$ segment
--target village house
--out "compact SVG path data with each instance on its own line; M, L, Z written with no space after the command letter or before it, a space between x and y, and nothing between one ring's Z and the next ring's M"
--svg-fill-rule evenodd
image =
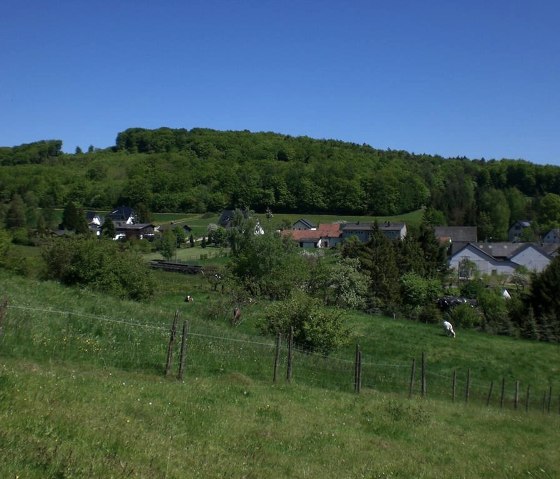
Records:
M503 274L512 275L519 266L524 266L528 271L541 272L546 268L552 259L551 255L546 252L540 245L533 243L498 242L496 243L468 243L459 250L451 255L449 262L450 269L454 269L460 273L460 266L463 261L467 260L474 264L477 270L482 274Z
M103 222L103 218L94 211L86 211L86 222L87 220L89 230L96 236L101 236L101 227Z
M298 220L292 225L292 230L315 230L316 226L310 221L306 219L302 218Z
M517 242L522 241L522 232L531 227L531 222L526 220L518 220L509 228L508 233L508 240L511 242Z
M283 235L288 236L293 240L298 243L301 248L332 248L342 241L340 228L340 224L335 223L333 224L322 224L313 229L305 229L285 230L280 233Z

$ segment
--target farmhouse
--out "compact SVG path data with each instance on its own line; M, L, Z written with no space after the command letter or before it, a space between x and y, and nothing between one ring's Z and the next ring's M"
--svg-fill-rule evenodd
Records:
M299 244L300 247L305 248L332 248L342 241L339 223L333 224L323 224L313 229L306 229L286 230L282 231L282 235L288 236Z

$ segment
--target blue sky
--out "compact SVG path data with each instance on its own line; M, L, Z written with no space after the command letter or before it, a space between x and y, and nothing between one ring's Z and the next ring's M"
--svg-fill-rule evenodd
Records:
M113 145L118 132L130 127L161 127L264 131L365 143L377 148L453 156L524 159L539 164L560 164L560 3L556 0L383 1L371 0L280 0L159 0L3 0L0 11L0 146L11 146L43 139L62 139L67 152L92 145L102 148Z

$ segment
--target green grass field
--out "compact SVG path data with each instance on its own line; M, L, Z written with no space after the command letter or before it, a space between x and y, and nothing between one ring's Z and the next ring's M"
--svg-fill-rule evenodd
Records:
M295 351L292 383L285 382L286 350L282 347L278 382L273 384L274 340L256 333L266 303L244 307L242 324L236 328L229 326L230 303L226 294L214 291L201 277L157 272L158 293L152 302L143 304L118 300L82 289L64 288L52 282L32 281L0 272L0 287L10 302L0 336L0 453L0 477L40 478L49 477L273 477L364 477L368 478L527 477L551 478L560 476L560 451L558 447L560 347L460 330L455 340L443 336L437 326L359 314L347 315L353 336L347 347L328 358ZM163 377L170 327L176 311L180 320L189 319L190 332L184 381L177 381L178 348L176 344L171 377ZM421 399L417 369L412 400L407 398L412 358L418 362L423 351L427 360L427 396ZM363 355L363 389L359 396L353 392L353 353L358 342ZM467 404L464 397L466 372L471 371L471 395ZM451 372L457 371L457 398L451 402ZM521 399L517 411L513 403L515 380L520 382ZM485 405L490 381L495 381L490 406ZM500 385L503 377L506 385L504 405L500 405ZM525 412L526 386L531 385L529 412ZM183 303L185 291L195 296L195 303ZM547 411L547 395L552 386L551 411Z

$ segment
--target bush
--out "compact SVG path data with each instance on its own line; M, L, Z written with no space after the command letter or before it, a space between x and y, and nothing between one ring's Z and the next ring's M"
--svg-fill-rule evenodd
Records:
M110 240L74 237L75 238L60 238L45 246L42 253L46 263L46 278L57 280L64 284L89 286L97 290L112 294L118 297L136 300L145 300L152 296L154 289L154 283L150 271L138 254L131 250L122 250L117 243Z
M448 316L451 323L458 327L465 329L469 329L478 328L481 326L483 318L476 308L474 308L470 305L466 304L461 304L453 308L448 312Z
M344 325L342 313L339 309L328 309L322 306L320 301L299 293L286 300L273 303L267 310L265 316L265 321L261 326L262 331L267 334L275 334L280 333L287 337L292 327L294 332L294 342L300 347L307 351L319 352L327 355L342 345L346 343L349 338L349 331Z

